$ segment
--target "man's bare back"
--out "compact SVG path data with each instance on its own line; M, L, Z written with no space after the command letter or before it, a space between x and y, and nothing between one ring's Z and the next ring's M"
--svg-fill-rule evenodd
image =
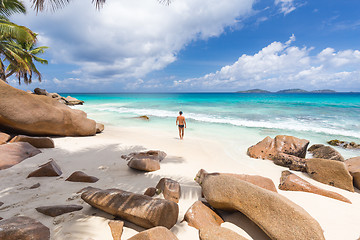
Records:
M181 110L179 113L179 115L176 120L176 124L178 127L179 131L179 135L180 139L183 139L184 133L184 128L186 128L186 124L185 117L181 115L183 114Z

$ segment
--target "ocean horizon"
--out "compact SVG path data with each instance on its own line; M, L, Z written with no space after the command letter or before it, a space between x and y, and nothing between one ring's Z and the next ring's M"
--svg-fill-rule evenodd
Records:
M175 121L179 111L183 111L186 118L188 127L185 131L185 135L202 136L223 140L235 144L240 141L245 135L256 142L248 142L249 146L253 144L267 136L290 135L311 140L312 143L325 143L332 139L360 142L360 93L294 93L290 94L278 93L139 93L119 93L75 94L70 96L86 101L84 105L74 107L88 112L88 117L105 124L113 126L149 128L173 132L174 137L178 136ZM144 115L148 116L151 120L147 121L137 118Z

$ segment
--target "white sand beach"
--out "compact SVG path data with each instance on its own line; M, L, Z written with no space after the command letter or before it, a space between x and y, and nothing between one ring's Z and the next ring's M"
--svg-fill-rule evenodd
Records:
M107 222L115 217L91 207L81 199L78 191L87 186L97 187L102 189L116 188L141 194L149 187L155 187L161 177L168 177L180 183L182 192L179 204L179 213L178 222L171 230L181 240L198 239L198 231L182 221L185 213L195 201L201 199L201 188L193 179L201 167L209 172L222 172L259 175L271 178L277 187L281 174L286 168L275 165L270 160L252 159L246 155L247 148L261 140L258 136L244 136L244 140L236 144L230 144L224 140L207 138L186 133L184 141L179 141L176 128L173 132L164 132L141 128L126 128L106 126L104 133L89 137L66 137L54 138L55 144L55 149L41 149L42 153L26 160L8 169L0 171L0 201L5 203L0 208L0 217L9 218L13 216L24 215L34 218L50 228L52 239L61 240L69 239L76 240L112 240L110 229ZM303 208L314 218L318 221L324 231L324 235L327 240L357 240L360 236L360 191L350 192L314 181L305 174L300 172L294 172L300 177L321 188L337 192L350 200L352 204L309 193L278 190L279 194L283 195ZM161 170L149 173L138 172L129 168L121 155L142 150L161 150L166 152L167 156L161 163ZM256 225L240 213L223 213L225 222L221 225L232 229L248 239L270 239ZM65 214L54 218L42 214L36 211L35 207L61 204L78 204L84 207L81 211ZM40 165L47 162L52 157L60 167L63 173L60 177L26 178L28 174L34 170ZM64 181L70 174L79 170L99 178L97 183L78 183ZM126 221L122 239L127 239L144 229ZM36 183L40 183L40 187L35 189L27 189Z

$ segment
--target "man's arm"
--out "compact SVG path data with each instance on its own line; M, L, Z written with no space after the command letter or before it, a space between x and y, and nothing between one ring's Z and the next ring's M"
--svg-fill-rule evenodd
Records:
M176 125L178 125L179 118L177 117L176 121Z
M183 119L185 128L186 128L186 123L185 118Z

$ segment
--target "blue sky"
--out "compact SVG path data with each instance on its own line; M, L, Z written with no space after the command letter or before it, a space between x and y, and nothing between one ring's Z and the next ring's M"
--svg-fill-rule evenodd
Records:
M96 11L90 0L84 1L77 0L55 13L49 12L36 14L28 7L28 15L17 15L12 17L11 21L28 27L39 34L39 44L51 47L44 56L49 62L48 66L38 66L43 75L43 82L18 86L15 80L8 79L12 85L29 91L37 87L44 88L51 92L209 92L232 91L260 88L274 91L289 88L302 88L307 90L322 89L333 89L339 91L360 91L360 16L358 12L360 5L358 0L333 1L271 0L174 0L170 6L163 6L155 0L109 0L101 11Z

